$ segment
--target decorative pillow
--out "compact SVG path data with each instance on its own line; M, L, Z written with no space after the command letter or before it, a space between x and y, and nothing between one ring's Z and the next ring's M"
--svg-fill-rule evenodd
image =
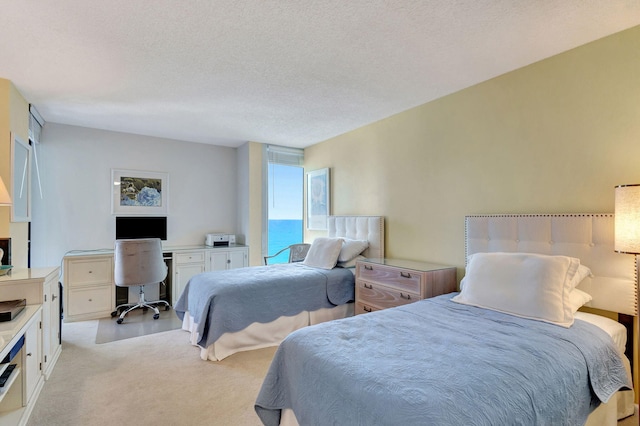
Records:
M494 310L521 317L547 322L569 328L573 322L573 308L569 300L569 293L571 289L571 282L578 270L580 259L564 256L554 256L526 253L477 253L469 257L466 274L462 281L460 294L451 299L456 302Z
M574 314L576 313L578 309L586 304L592 300L592 296L585 292L578 289L572 289L569 294L569 303Z
M346 262L350 261L367 249L369 245L368 241L364 240L355 240L343 238L344 242L338 258L338 262Z
M584 279L588 277L593 276L590 269L587 267L583 265L579 265L579 266L576 273L571 281L570 287L573 289L581 283Z
M359 255L354 258L346 262L339 262L338 261L337 266L343 268L353 268L356 266L356 262L361 259L365 259L365 257L360 255Z
M315 239L312 243L308 253L303 262L304 265L325 269L331 269L335 267L343 244L343 238L329 238L321 237Z

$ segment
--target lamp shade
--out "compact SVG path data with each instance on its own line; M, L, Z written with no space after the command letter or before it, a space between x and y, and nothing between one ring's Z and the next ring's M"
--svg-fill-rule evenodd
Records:
M615 238L614 249L618 252L625 253L640 254L640 184L634 184L632 185L620 185L615 187Z
M0 178L0 206L10 206L12 202L6 187L1 177Z

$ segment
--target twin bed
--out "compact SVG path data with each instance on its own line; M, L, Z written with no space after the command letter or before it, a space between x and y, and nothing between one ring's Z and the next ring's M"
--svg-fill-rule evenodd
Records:
M200 347L200 357L205 360L219 361L237 352L278 345L285 337L295 330L311 325L353 315L355 260L359 257L384 257L384 218L377 216L330 216L328 220L327 238L342 238L349 242L341 246L339 267L332 268L332 260L326 258L332 247L321 245L322 239L313 242L305 262L244 268L199 274L190 280L175 306L176 312L183 322L183 329L190 333L190 343Z
M627 319L638 315L638 281L634 256L613 252L613 214L593 215L510 215L470 216L466 218L466 251L468 264L461 292L429 299L391 309L325 323L293 332L279 345L254 407L265 425L362 424L398 424L477 425L518 424L616 425L617 419L634 413L628 360L623 355L630 334L622 324L600 315L575 311L583 306L616 313Z
M467 266L460 293L445 295L382 311L353 317L353 271L349 267L328 269L301 264L274 265L198 275L191 280L175 307L183 317L183 328L191 333L191 343L200 347L202 359L218 360L237 352L280 344L256 401L255 410L265 425L330 424L428 424L447 425L470 424L522 424L611 425L634 412L629 360L622 353L632 358L633 336L625 326L605 316L576 311L583 306L624 319L628 326L638 314L638 281L635 257L613 251L613 214L579 215L510 215L468 216L465 221ZM384 220L380 217L330 217L328 236L368 242L364 257L384 257Z

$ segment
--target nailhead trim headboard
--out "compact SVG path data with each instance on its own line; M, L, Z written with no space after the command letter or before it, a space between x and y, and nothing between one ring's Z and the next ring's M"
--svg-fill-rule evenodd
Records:
M591 294L593 299L587 306L634 316L638 315L638 279L635 255L614 252L614 214L497 214L495 215L471 215L465 217L465 250L466 256L479 252L528 252L553 255L565 255L579 258L584 265L590 268L594 276L583 281L579 288Z

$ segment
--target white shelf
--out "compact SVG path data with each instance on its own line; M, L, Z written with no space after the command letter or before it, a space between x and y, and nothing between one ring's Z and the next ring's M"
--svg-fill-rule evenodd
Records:
M5 384L4 387L0 388L0 404L4 398L11 388L11 387L15 381L19 376L21 371L20 367L16 366L16 367L12 372L9 378Z

